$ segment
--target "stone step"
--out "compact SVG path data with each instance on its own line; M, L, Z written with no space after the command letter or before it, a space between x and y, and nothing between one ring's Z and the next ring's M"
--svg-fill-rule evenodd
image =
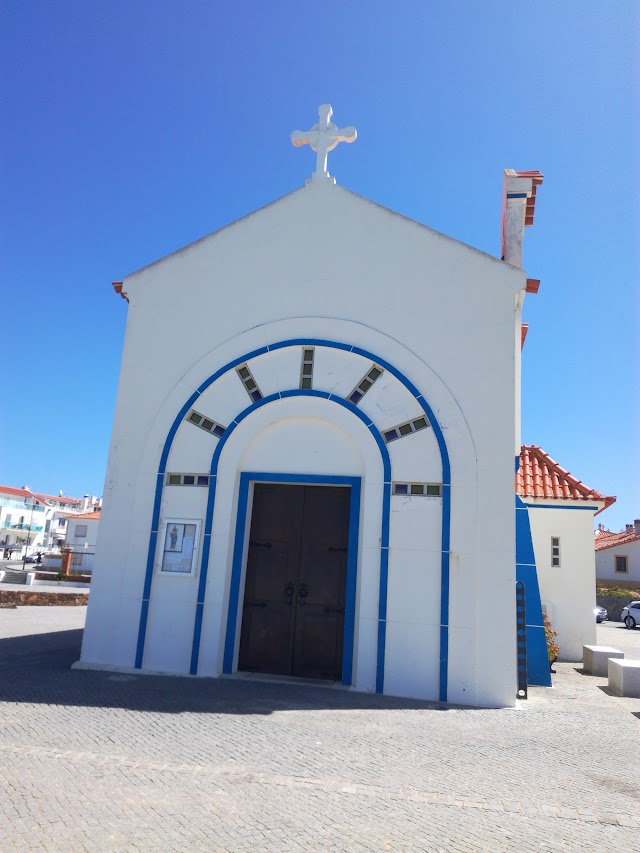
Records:
M26 585L27 579L27 572L25 571L5 570L3 580L2 578L2 583L13 584L21 584Z

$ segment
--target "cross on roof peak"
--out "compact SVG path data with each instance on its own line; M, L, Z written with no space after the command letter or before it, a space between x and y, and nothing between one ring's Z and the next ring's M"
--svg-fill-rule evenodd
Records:
M316 181L328 179L335 184L335 179L331 178L327 170L327 154L341 142L353 142L357 137L357 131L352 125L341 129L329 120L333 113L331 105L323 103L318 109L320 121L308 131L295 131L291 133L291 142L296 148L308 143L312 149L317 152L316 169L312 176L312 180Z

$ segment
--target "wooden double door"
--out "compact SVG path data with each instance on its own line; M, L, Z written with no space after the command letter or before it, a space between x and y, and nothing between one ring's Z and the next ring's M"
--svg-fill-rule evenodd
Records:
M350 497L350 489L345 487L267 484L255 483L238 664L238 670L334 680L341 680L346 584Z

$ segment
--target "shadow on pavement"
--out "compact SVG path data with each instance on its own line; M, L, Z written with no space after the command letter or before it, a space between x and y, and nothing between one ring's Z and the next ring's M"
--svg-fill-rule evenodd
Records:
M72 670L70 665L79 659L83 631L79 629L0 639L0 701L35 704L54 704L70 706L119 708L142 712L250 715L268 715L276 711L299 710L370 710L409 709L438 712L462 709L469 712L482 709L364 693L322 686L226 678L189 678L170 676L134 675L101 671Z

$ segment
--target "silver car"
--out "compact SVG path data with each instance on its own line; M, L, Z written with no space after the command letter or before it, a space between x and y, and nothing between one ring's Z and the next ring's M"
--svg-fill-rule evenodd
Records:
M640 625L640 601L636 600L627 605L621 612L621 619L625 624L628 629L632 629L639 625Z

